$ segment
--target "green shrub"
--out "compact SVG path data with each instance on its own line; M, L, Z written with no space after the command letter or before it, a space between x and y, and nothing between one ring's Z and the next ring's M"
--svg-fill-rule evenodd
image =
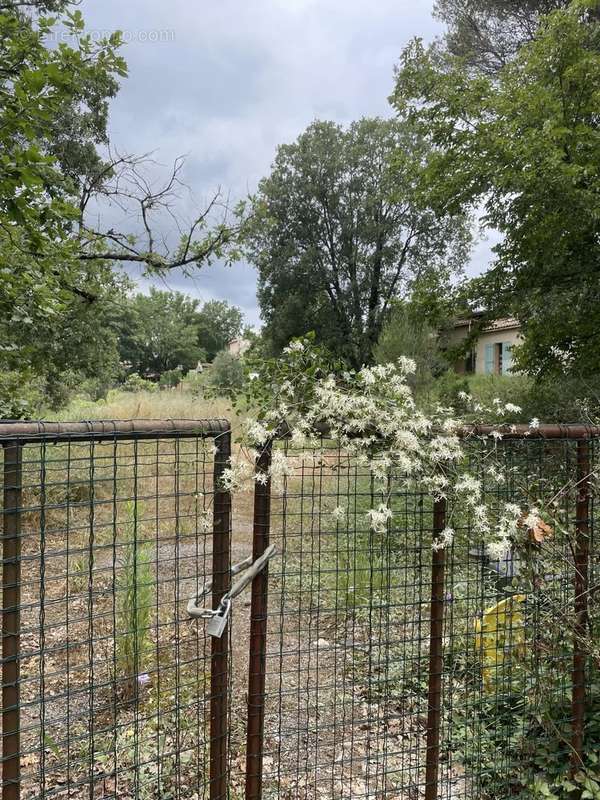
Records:
M446 673L452 675L452 691L447 699L448 728L453 761L477 778L472 790L477 800L493 800L508 796L526 800L545 797L555 800L568 800L572 797L600 798L600 794L572 795L575 788L588 790L598 778L600 764L597 752L600 735L600 691L598 671L593 659L589 659L587 677L589 684L585 715L585 751L580 771L576 777L571 775L571 722L572 716L570 671L573 658L574 619L565 613L564 596L566 585L555 577L541 581L540 575L560 575L562 554L549 548L534 557L520 551L522 574L514 579L508 593L522 594L526 598L519 610L523 615L520 625L513 614L505 628L498 622L498 638L487 667L480 647L490 647L489 639L478 645L469 628L455 637L446 654ZM454 620L474 620L472 582L466 569L463 576L456 572L452 599ZM580 641L587 652L592 653L600 631L600 610L596 603L590 603L589 634ZM490 600L488 614L493 619L494 600ZM491 586L483 593L489 598Z
M481 414L471 414L460 396L461 391L469 394L486 409L493 407L493 402L497 397L503 404L510 403L521 408L520 412L511 413L510 417L486 414L486 423L502 422L527 423L534 418L546 423L571 423L595 421L600 395L600 386L572 379L561 381L544 381L525 375L460 375L449 371L435 381L429 397L429 402L440 402L456 409L461 415L470 416L480 421Z
M458 374L451 370L448 370L436 380L429 399L433 402L438 402L445 406L454 408L458 411L462 411L464 407L464 403L460 398L460 393L469 393L469 383L466 376Z
M396 361L403 355L414 359L416 366L415 376L409 376L409 382L417 394L429 390L435 378L447 370L448 362L440 346L440 339L438 331L428 323L424 311L417 306L406 303L396 302L389 319L383 329L374 353L375 361L380 364Z
M15 371L0 372L0 419L31 419L38 415L44 401L44 381L23 373Z
M188 373L183 379L182 383L183 383L184 390L191 392L196 397L201 397L205 394L208 382L208 370L200 372L193 370Z
M143 378L139 374L134 372L129 375L121 388L123 391L135 393L143 391L150 392L158 391L158 384Z
M109 392L115 384L116 380L103 377L98 378L88 378L80 381L76 390L73 395L69 398L69 401L78 396L84 399L88 399L93 402L97 402L106 398Z
M227 351L221 351L215 358L209 370L208 377L211 386L222 391L229 391L238 390L242 388L244 381L244 371L242 359L234 356Z
M182 379L182 371L178 369L172 369L174 370L169 370L161 374L159 381L160 388L172 388L178 386Z

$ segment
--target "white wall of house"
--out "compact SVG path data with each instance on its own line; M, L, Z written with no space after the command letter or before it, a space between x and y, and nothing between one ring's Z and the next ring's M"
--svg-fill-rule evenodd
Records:
M519 324L515 321L505 320L500 320L480 333L473 350L474 364L473 358L469 361L462 360L455 365L456 371L460 373L473 372L477 374L499 374L506 375L512 373L512 348L522 341ZM458 323L449 338L449 345L454 346L466 339L469 333L469 324Z
M512 370L512 347L521 341L519 329L501 329L483 333L478 340L476 346L476 353L475 374L510 374Z

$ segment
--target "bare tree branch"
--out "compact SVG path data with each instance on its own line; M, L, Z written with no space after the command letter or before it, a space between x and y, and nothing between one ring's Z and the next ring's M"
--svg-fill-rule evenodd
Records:
M139 263L153 270L170 270L204 262L215 256L221 255L225 246L234 238L237 228L228 224L230 209L219 188L198 213L185 225L177 207L191 192L182 179L185 160L182 156L176 158L165 180L157 182L153 174L159 166L150 153L138 156L109 151L109 158L96 175L91 176L82 186L79 204L79 231L82 247L79 259L83 261L104 260ZM100 207L104 203L119 210L127 221L126 232L92 226L87 222L92 204ZM174 223L179 239L175 249L170 248L166 236L162 230L166 216Z

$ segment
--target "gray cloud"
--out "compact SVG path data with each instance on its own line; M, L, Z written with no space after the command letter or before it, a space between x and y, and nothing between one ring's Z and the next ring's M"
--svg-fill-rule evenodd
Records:
M314 118L329 118L344 123L362 116L390 114L387 98L393 86L393 68L404 45L415 35L430 41L440 30L431 16L432 0L250 0L221 0L214 2L195 0L84 0L82 9L89 28L95 31L122 29L128 43L124 50L130 74L111 110L111 137L118 148L136 152L153 150L165 165L182 153L188 154L185 176L199 203L219 185L234 197L244 196L268 170L278 144L294 140ZM258 323L254 271L247 264L228 268L217 266L201 270L191 279L176 273L168 277L168 285L204 299L226 299L242 307L252 324Z

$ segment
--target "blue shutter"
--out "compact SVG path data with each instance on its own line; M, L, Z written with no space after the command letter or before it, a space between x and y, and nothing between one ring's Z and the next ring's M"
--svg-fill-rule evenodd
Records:
M502 342L502 374L509 374L512 369L512 347L511 343L507 342Z
M486 344L485 347L485 374L494 374L494 344Z

